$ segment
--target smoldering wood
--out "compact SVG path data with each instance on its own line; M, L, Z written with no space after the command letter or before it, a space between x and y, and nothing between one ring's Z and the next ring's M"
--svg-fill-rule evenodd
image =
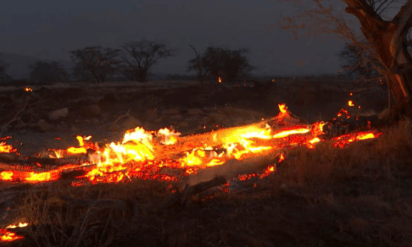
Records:
M243 174L258 173L262 172L265 168L276 163L278 155L282 152L278 150L273 152L272 152L242 160L231 159L227 161L224 165L218 166L209 167L204 169L198 170L197 174L193 174L183 178L182 179L183 182L189 185L193 185L202 182L208 181L216 177L223 177L228 180L229 180Z

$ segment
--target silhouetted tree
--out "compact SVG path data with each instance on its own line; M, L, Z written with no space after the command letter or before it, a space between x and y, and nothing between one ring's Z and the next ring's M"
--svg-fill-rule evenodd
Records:
M296 0L292 1L286 0L278 0L281 1L295 2L297 10L296 15L283 18L281 22L282 27L290 30L296 34L300 31L305 30L312 34L316 33L321 34L325 33L338 35L345 42L353 44L366 51L380 63L376 67L381 75L385 77L388 86L395 100L395 105L391 107L392 119L399 119L400 116L405 115L412 119L412 59L410 51L412 44L411 36L412 24L412 1L390 0L342 0L346 5L345 11L353 16L343 16L342 5L337 5L336 2L325 0ZM393 18L388 18L385 11L389 9L394 13L394 8L398 10L396 14ZM355 17L359 23L361 27L359 31L354 26L350 17Z
M165 58L172 56L173 50L167 48L165 44L152 41L142 40L138 41L125 43L122 47L125 51L122 57L123 62L121 71L124 75L133 80L140 82L146 82L149 71L160 59Z
M98 46L88 47L70 52L72 55L72 59L75 64L73 71L76 78L89 81L92 80L101 83L105 81L107 77L113 76L118 70L118 66L120 62L118 58L120 51L119 49L105 48Z
M350 43L346 43L345 46L338 55L339 55L341 62L343 63L342 67L349 75L360 76L367 79L379 75L378 68L374 66L380 62L372 56L365 50L358 46Z
M6 72L8 65L8 64L2 61L0 61L0 83L3 83L10 82L12 79Z
M217 81L219 77L224 81L228 81L231 82L240 79L248 74L248 72L253 68L250 64L248 59L245 54L249 51L245 49L232 50L218 47L208 47L204 53L201 56L196 53L196 57L188 61L188 70L195 70L198 75L198 79L202 82L204 78L208 78L212 80Z
M205 67L204 69L202 58L202 55L198 53L198 51L191 45L189 45L195 53L196 57L188 61L188 71L195 70L197 73L197 78L201 84L202 86L207 76L207 72Z
M30 75L30 80L32 81L49 83L56 82L64 82L68 80L68 74L64 68L61 64L55 61L51 62L50 62L39 61L29 66L30 70L31 70Z

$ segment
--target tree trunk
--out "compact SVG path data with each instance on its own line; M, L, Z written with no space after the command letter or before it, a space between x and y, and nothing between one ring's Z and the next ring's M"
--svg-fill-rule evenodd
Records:
M412 103L411 99L412 93L412 59L407 49L407 36L408 32L412 26L412 1L408 1L391 21L385 21L374 11L372 7L366 4L365 1L357 0L344 0L347 4L346 12L354 15L359 19L361 26L361 30L365 37L379 56L380 61L387 71L385 76L395 102L391 110L391 120L399 120L399 118L405 116L412 120Z
M137 76L136 80L139 82L147 82L147 74L148 70L145 68L142 69L137 71Z

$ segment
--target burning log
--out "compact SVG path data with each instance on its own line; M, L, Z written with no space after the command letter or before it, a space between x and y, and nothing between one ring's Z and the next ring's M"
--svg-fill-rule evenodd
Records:
M197 174L190 175L186 178L184 178L185 182L189 185L193 185L198 183L207 181L215 177L219 176L223 177L228 180L235 178L240 174L244 174L255 173L263 171L268 165L272 165L276 163L278 155L280 154L280 151L276 151L267 154L249 158L242 160L231 159L226 162L224 166L217 166L209 167L204 169L198 170Z
M0 162L7 163L16 163L18 161L19 157L17 154L13 153L0 153Z

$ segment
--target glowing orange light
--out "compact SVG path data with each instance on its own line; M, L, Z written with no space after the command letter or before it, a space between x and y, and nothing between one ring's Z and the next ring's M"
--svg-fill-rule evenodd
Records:
M27 227L28 225L28 223L26 222L20 222L16 225L10 225L6 227L6 229L10 229L19 228Z
M291 135L300 134L304 134L310 132L310 129L306 128L299 127L297 128L290 129L288 130L284 130L279 132L272 136L272 137L276 139L277 138L281 138L286 137Z
M69 147L67 150L68 153L71 154L86 154L87 152L87 150L83 147L78 147L80 148L74 147Z
M18 151L15 149L13 149L12 145L9 145L4 142L0 142L0 153L10 153Z
M279 104L279 115L273 119L279 122L278 128L273 128L267 123L264 127L261 123L232 129L226 129L223 136L219 132L211 133L207 142L201 142L200 147L188 142L184 149L179 149L185 138L179 137L180 133L165 128L157 131L147 131L140 127L130 130L125 133L122 141L108 144L92 143L89 137L77 136L79 147L70 147L65 150L55 150L56 157L64 157L70 154L84 154L89 153L87 160L80 164L75 164L57 168L46 172L38 172L36 167L19 170L6 170L0 172L0 180L7 182L40 183L59 180L63 171L81 167L85 174L76 178L80 180L72 182L72 186L81 186L86 184L127 182L134 178L170 181L178 181L181 176L186 176L195 173L200 169L212 166L224 165L228 160L233 159L241 160L261 154L268 154L274 151L286 150L291 147L302 146L309 148L315 148L316 143L323 141L318 137L324 134L323 130L324 122L318 122L311 125L301 124L288 110L286 104ZM349 143L379 137L379 133L372 131L345 135L332 139L334 147L343 147ZM241 179L248 179L252 177L261 178L277 170L276 165L268 168L261 174L250 174L239 177ZM160 172L164 167L181 169L182 173L172 176ZM3 152L10 152L13 147L0 142L0 147ZM350 117L347 110L341 109L337 115L345 118ZM285 159L285 154L281 152L277 158L277 164ZM186 155L181 159L181 150L187 151ZM172 153L174 156L165 156L164 153ZM38 167L44 167L40 163Z
M279 156L278 163L279 163L285 160L285 156L282 152Z
M281 113L287 113L287 108L286 104L282 103L284 104L278 104L279 109Z
M218 77L218 82L221 83L222 83L222 81L221 77Z
M4 171L0 173L0 180L7 181L11 181L14 179L12 178L14 173L12 172L14 171Z
M351 100L348 101L348 106L353 107L354 105L353 101Z
M17 234L6 229L0 229L0 241L5 242L11 242L16 240L23 239L23 237L18 235Z

